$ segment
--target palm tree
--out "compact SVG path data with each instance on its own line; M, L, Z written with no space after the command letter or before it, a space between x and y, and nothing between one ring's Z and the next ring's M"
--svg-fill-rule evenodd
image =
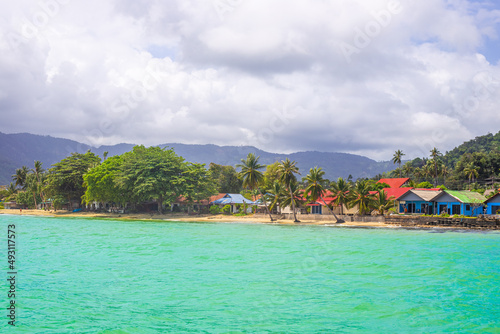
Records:
M295 161L291 162L288 158L281 162L278 167L279 175L279 181L289 190L290 198L293 198L292 186L297 180L295 174L300 174L298 168ZM300 222L296 217L295 206L295 201L291 201L292 209L294 217L294 222Z
M382 190L378 190L378 193L375 198L373 202L373 207L382 215L384 215L385 211L389 210L394 204L394 200L396 199L392 196L388 198L387 199L387 195L385 191L381 189Z
M34 169L31 170L34 172L38 185L40 198L42 199L42 202L45 202L44 196L42 188L42 174L44 171L44 169L42 167L42 162L41 162L37 160L37 161L34 162Z
M443 185L446 186L446 178L452 171L444 164L442 164L441 167L441 173L443 177Z
M309 174L305 178L307 186L304 191L305 196L308 196L315 203L319 197L322 201L329 211L335 218L338 223L342 222L335 214L326 203L324 199L323 200L323 195L325 192L323 185L325 181L322 176L326 173L321 168L315 167L311 168Z
M401 160L404 155L405 155L401 150L397 150L394 154L392 161L395 165L397 162L399 169L399 177L401 177L401 164L402 160Z
M11 182L7 189L7 195L6 199L11 200L12 200L14 194L15 195L18 191L18 190L15 185L15 184Z
M270 199L271 203L268 210L272 211L275 207L279 209L279 213L281 213L281 206L283 201L284 195L285 194L287 193L286 189L282 186L282 184L277 181L275 181L272 185L271 189L267 192L270 194Z
M239 176L243 181L243 187L247 187L251 190L258 189L265 206L267 212L269 216L271 221L273 221L271 214L267 206L267 204L259 186L263 183L264 177L261 171L265 166L258 163L260 157L256 157L253 153L249 153L246 159L241 159L241 164L238 164L237 167L241 167L241 171L239 172Z
M370 188L367 180L357 181L353 189L351 199L349 204L351 208L358 205L360 215L364 215L366 213L371 209L373 201L375 197L374 195L370 194Z
M15 184L16 188L18 186L24 189L25 189L25 185L26 179L28 173L28 169L26 166L22 166L22 168L20 168L16 169L16 174L12 175L14 182L15 180Z
M409 178L413 173L414 169L410 161L409 161L405 163L402 168L402 172L406 175L405 176Z
M343 215L343 206L348 204L349 200L350 200L349 193L351 189L351 184L342 178L337 178L339 179L335 182L334 180L331 184L330 189L335 199L331 202L337 204L335 205L340 205L341 211L341 215Z
M478 167L475 166L473 162L471 162L467 164L463 171L466 176L468 177L469 181L469 190L471 190L471 180L474 181L474 177L478 177Z
M283 197L281 201L281 206L284 207L289 207L287 206L295 207L300 206L304 201L303 199L304 195L302 190L301 190L296 182L293 182L290 186L290 191L286 191L283 193ZM300 222L297 220L295 220L295 222Z
M435 174L434 172L435 179L434 186L437 186L438 171L437 167L438 168L437 158L442 155L437 149L437 148L434 147L430 152L430 156L432 157L434 164Z
M27 175L25 183L26 188L33 196L35 206L35 210L37 207L37 196L39 193L40 187L36 177L36 174L31 173Z

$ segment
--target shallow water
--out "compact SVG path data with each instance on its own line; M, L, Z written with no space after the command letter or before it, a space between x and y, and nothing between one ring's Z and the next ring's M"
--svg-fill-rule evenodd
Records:
M16 332L31 333L134 333L187 332L230 333L250 332L275 333L359 332L372 333L425 333L460 332L489 333L500 332L500 233L436 233L390 229L359 229L310 226L283 226L256 224L178 223L7 216L0 216L4 243L0 253L4 275L7 276L6 234L8 224L15 224L17 233L17 310ZM8 284L3 279L0 293L6 315ZM2 316L1 330L8 328L6 316Z

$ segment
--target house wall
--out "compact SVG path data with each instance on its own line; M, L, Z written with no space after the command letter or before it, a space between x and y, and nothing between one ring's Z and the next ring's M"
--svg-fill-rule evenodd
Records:
M420 200L416 200L414 201L400 201L399 204L399 213L411 213L430 214L434 214L435 210L434 209L434 203Z
M498 210L500 210L500 202L489 202L487 208L487 212L485 212L489 215L493 215L497 213L495 212Z

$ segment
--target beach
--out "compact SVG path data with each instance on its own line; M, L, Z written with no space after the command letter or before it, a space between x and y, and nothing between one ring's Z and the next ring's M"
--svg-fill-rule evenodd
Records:
M298 225L338 226L353 227L380 228L396 228L397 226L380 222L354 222L336 223L336 219L319 221L313 220L308 220L306 215L299 218L300 223L296 223L292 220L288 219L279 219L271 222L269 217L263 218L262 216L254 217L253 215L241 216L204 214L200 215L190 215L182 213L167 213L163 214L153 213L124 213L126 214L114 213L80 212L71 212L62 210L56 211L35 210L23 209L22 211L14 209L1 209L0 214L36 216L75 218L97 218L110 219L149 221L153 220L158 221L205 222L236 223L261 223L265 224Z

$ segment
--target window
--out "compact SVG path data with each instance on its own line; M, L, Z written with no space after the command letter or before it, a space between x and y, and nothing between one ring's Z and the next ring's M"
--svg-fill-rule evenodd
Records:
M460 205L452 205L452 214L455 215L459 215L461 214Z
M311 213L314 214L322 214L321 210L321 206L317 205L315 205L311 207Z
M470 204L467 204L466 207L466 211L470 211L471 209L471 208Z

